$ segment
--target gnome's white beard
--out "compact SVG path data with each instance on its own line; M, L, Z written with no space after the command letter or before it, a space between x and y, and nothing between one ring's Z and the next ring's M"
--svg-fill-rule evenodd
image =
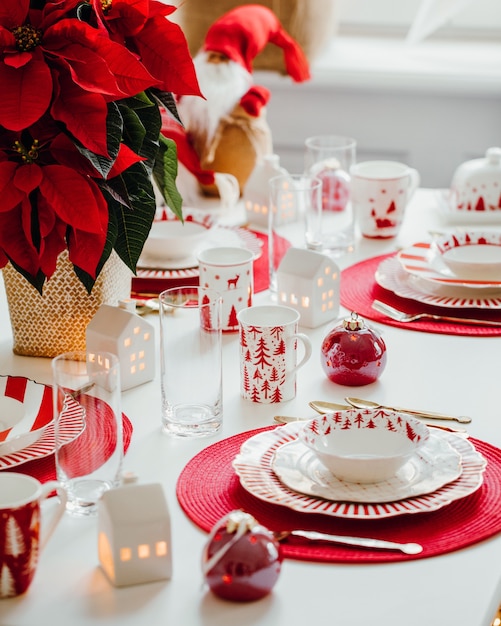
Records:
M233 61L218 63L211 63L207 61L207 52L199 52L193 60L201 90L206 99L195 96L183 96L178 104L178 111L185 128L191 133L200 137L205 137L206 147L210 144L220 121L225 115L229 114L241 98L248 90L252 84L252 76L245 68Z

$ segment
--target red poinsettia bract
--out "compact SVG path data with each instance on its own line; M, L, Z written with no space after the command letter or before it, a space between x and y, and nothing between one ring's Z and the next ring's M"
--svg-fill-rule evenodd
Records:
M0 247L6 257L33 277L40 271L49 278L55 270L57 257L67 247L72 263L94 277L105 244L108 224L108 207L96 182L72 166L51 161L52 159L39 159L39 150L48 150L35 140L30 146L24 147L19 140L16 144L20 159L10 160L5 153L0 153L0 198Z
M98 95L93 104L105 124L106 117L105 99L119 99L136 94L160 83L147 70L134 54L125 47L113 41L101 30L73 17L65 17L77 4L77 0L62 0L58 2L47 2L42 10L30 9L30 0L17 0L11 3L3 2L0 6L0 82L4 90L0 105L0 125L12 130L21 130L36 122L49 108L54 97L53 112L56 119L61 118L63 106L58 106L58 97L76 104L84 92ZM65 112L68 118L73 111L73 117L93 107L88 100L83 106L83 111L74 106Z
M176 114L173 95L201 95L187 43L180 27L167 19L177 8L154 0L0 0L0 161L0 268L11 261L37 289L54 273L59 255L66 248L79 276L89 292L97 275L113 248L125 264L134 271L156 211L153 177L173 212L181 216L182 200L175 187L176 167L176 147L162 139L160 101L172 115Z
M95 10L110 33L111 38L127 47L138 54L142 62L149 72L159 80L161 90L179 95L201 95L195 71L184 34L179 26L165 18L175 11L176 7L153 0L110 0L104 3L100 0L92 0ZM106 7L103 11L103 3Z

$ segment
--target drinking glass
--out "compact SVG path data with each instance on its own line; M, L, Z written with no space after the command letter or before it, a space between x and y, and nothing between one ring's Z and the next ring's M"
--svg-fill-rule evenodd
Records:
M284 255L289 247L319 249L321 201L321 194L322 184L320 180L305 174L286 174L271 178L269 182L270 196L270 204L268 216L268 240L270 291L276 295L277 287L276 273Z
M334 135L320 135L306 138L304 153L305 173L318 178L322 181L322 195L321 212L318 219L317 230L319 234L318 241L318 250L334 257L338 257L354 249L354 214L351 199L351 189L350 168L355 163L356 151L356 142L354 138Z
M120 481L123 456L123 434L121 402L120 370L118 356L107 352L88 353L79 351L61 354L52 360L55 431L56 448L55 455L57 479L66 489L68 495L67 510L71 513L82 516L96 514L98 500L105 491L118 485ZM72 439L67 436L70 419L75 420L68 408L76 404L82 409L83 429Z
M166 290L160 294L161 366L162 420L164 431L171 435L181 437L197 437L215 434L221 428L223 415L222 408L222 297L219 292L201 287L186 286Z

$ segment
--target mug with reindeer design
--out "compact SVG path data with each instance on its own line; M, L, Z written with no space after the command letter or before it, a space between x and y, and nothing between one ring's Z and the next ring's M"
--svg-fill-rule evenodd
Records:
M369 238L377 238L382 239L395 237L399 232L405 213L406 207L420 183L420 177L417 171L403 163L392 161L361 161L350 168L351 180L351 197L357 223L363 236Z
M220 293L223 299L222 310L222 332L238 332L238 326L237 315L240 310L251 306L253 293L253 265L254 253L247 249L236 247L217 247L203 250L198 255L199 264L200 286L208 289L212 289Z

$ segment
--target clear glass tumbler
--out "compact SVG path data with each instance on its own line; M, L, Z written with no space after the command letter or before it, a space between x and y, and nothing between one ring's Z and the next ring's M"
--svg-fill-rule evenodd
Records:
M123 430L121 404L121 390L119 361L116 355L105 352L88 353L81 351L61 354L52 360L55 431L56 448L55 455L57 478L68 491L67 511L77 515L92 515L97 513L97 502L105 491L119 485L123 458Z
M197 437L215 434L221 428L223 415L222 406L222 297L219 292L201 287L187 286L166 290L160 294L161 366L162 422L165 433L180 437Z
M277 288L276 273L284 255L289 247L306 248L317 250L321 247L320 243L321 229L321 196L322 184L320 180L304 174L285 174L273 178L269 181L270 197L270 205L268 217L268 242L270 291L275 295Z
M356 155L356 142L354 138L334 135L320 135L306 138L304 160L306 173L322 180L322 208L319 229L320 235L319 250L333 257L338 257L354 249L355 235L355 224L354 213L351 198L351 187L350 168L355 163Z

